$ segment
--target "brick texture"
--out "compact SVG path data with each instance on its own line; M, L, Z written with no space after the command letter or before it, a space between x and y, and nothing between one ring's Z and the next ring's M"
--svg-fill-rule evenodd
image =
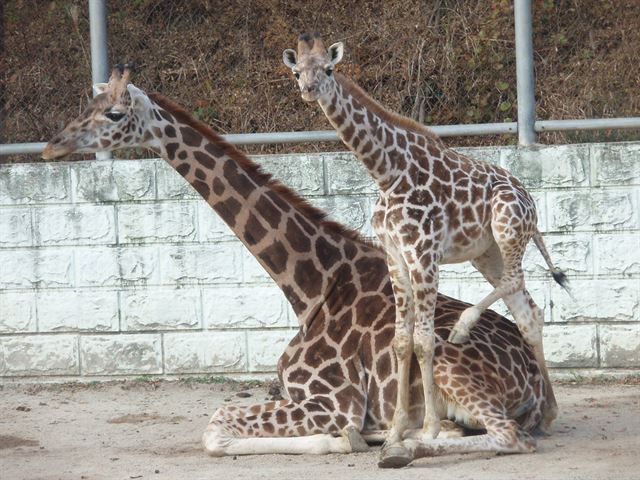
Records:
M274 373L279 356L297 330L297 320L281 291L223 221L172 168L160 159L0 165L0 377L24 376L103 377L130 375L233 374ZM568 274L572 290L571 296L554 283L542 258L531 244L523 261L527 287L545 314L544 342L550 366L559 370L640 369L640 161L640 143L581 145L463 148L462 153L506 167L521 178L538 204L539 225L555 264ZM353 155L341 152L254 157L262 168L328 212L329 216L373 238L370 220L378 189ZM491 288L469 263L441 267L441 292L472 302L479 301ZM495 310L509 316L503 302L496 303Z

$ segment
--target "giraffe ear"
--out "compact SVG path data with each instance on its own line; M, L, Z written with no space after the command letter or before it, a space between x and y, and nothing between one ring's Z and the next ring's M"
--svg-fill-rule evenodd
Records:
M93 85L93 88L94 96L100 95L106 91L108 86L108 83L97 83Z
M331 61L332 65L335 65L341 61L343 56L344 50L344 45L342 42L338 42L331 45L327 50L327 52Z
M295 51L291 49L286 49L283 53L283 60L284 64L290 68L294 68L297 63L297 55Z
M144 105L148 101L148 97L142 90L138 88L133 84L129 83L126 87L130 97L132 105Z

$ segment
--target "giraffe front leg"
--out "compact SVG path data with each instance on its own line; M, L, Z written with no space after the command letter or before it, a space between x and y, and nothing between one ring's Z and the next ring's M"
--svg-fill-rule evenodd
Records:
M355 415L337 411L326 398L316 398L312 397L299 403L289 400L254 405L246 407L221 407L214 414L202 437L204 449L211 456L262 454L318 454L363 452L367 450L368 446L359 431L363 422L362 415ZM364 399L353 399L357 403L362 403Z
M414 308L407 267L402 258L388 249L387 261L395 299L396 311L395 333L393 343L393 349L397 359L398 375L396 406L390 430L382 450L379 462L380 468L404 466L411 461L410 453L402 444L403 435L409 424L409 377L411 361L413 350L413 322Z
M414 349L421 371L425 402L425 414L423 426L423 438L436 439L440 430L440 420L436 408L436 389L433 370L433 363L435 347L434 317L437 298L438 274L438 265L436 255L429 253L420 256L422 265L417 265L411 272L412 287L414 294L414 299L416 320L414 332Z

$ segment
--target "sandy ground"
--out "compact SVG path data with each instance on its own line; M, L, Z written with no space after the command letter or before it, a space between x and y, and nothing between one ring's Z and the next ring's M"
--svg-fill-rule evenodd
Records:
M262 456L210 458L200 448L200 437L211 413L221 404L232 402L242 403L262 401L269 396L264 386L245 390L237 385L187 384L180 382L128 382L113 384L52 386L0 384L0 478L4 480L37 479L259 479L313 478L317 480L342 478L371 480L380 479L518 479L638 479L640 463L640 385L557 385L561 414L550 437L540 438L537 454L498 456L488 454L459 455L421 460L401 471L379 470L376 466L378 451L348 455L310 456ZM239 390L252 394L247 399L236 395Z

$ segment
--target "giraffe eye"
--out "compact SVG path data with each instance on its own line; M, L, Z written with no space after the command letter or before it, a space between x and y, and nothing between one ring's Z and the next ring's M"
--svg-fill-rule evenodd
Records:
M118 112L110 111L104 113L105 117L114 122L117 122L122 119L125 115L124 113Z
M331 68L329 68L325 70L325 72L327 76L331 76L333 72L333 69Z
M294 75L296 79L299 79L300 77L300 73L298 72L294 72Z

